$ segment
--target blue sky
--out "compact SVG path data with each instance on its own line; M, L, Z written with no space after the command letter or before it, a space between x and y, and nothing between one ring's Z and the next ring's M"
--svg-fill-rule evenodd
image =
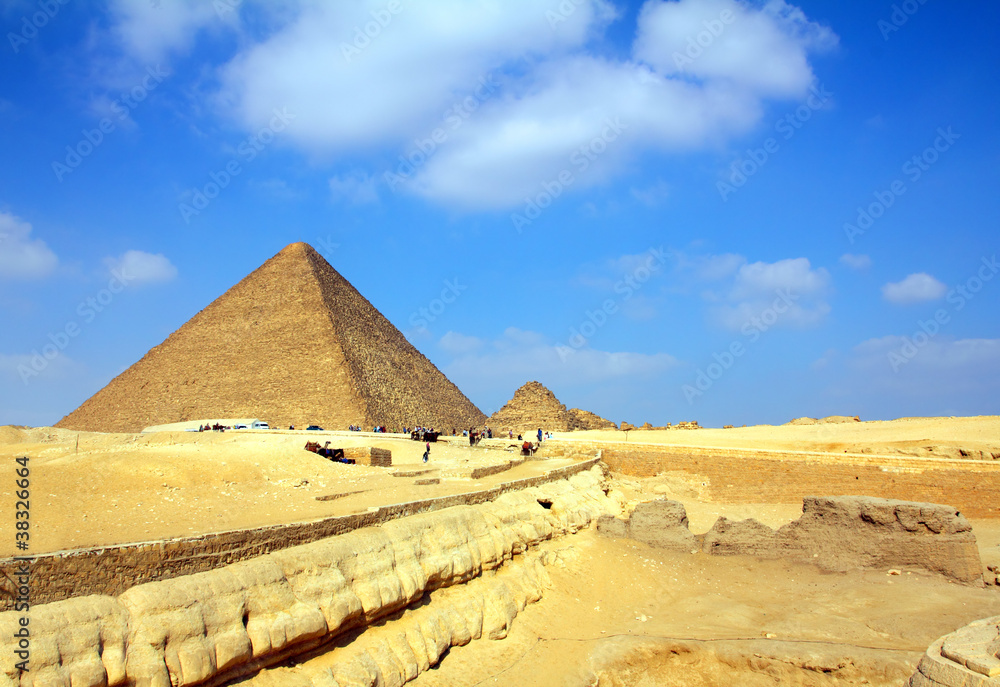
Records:
M1000 211L996 4L934 1L898 3L548 0L385 2L118 0L5 2L0 65L0 337L0 424L54 424L251 270L293 241L311 243L486 413L497 410L525 380L539 379L567 404L633 423L699 420L703 425L781 423L802 415L859 414L863 419L1000 413L1000 282L995 261Z

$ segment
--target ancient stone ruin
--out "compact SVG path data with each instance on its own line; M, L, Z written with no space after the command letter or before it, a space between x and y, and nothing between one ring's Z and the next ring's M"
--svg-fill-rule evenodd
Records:
M149 426L214 417L260 417L275 427L321 425L329 429L346 429L351 425L401 427L417 424L448 429L481 424L486 417L419 351L311 246L298 242L287 247L221 296L56 425L83 431L138 432Z
M909 680L908 687L1000 687L1000 616L977 621L937 640L928 649L918 665L917 670Z
M825 570L844 571L863 569L922 569L964 584L983 586L982 565L975 537L966 518L949 506L853 496L809 497L803 500L803 516L776 531L753 519L733 521L721 516L699 544L688 529L686 511L681 503L664 499L639 504L627 521L605 516L598 523L598 530L610 536L626 536L660 547L682 550L698 548L711 555L746 555L764 558L794 560L815 565Z
M601 515L620 508L604 492L600 468L504 495L491 502L422 513L274 552L204 572L135 586L116 596L96 594L31 606L31 685L133 685L152 686L222 684L255 675L253 684L284 685L400 685L436 664L449 649L482 637L504 638L516 614L543 595L549 558L531 547L580 530ZM275 666L383 621L435 590L443 590L447 602L418 608L387 630L356 637L335 663L310 674ZM0 632L6 637L0 657L0 686L24 684L12 648L21 613L0 612Z

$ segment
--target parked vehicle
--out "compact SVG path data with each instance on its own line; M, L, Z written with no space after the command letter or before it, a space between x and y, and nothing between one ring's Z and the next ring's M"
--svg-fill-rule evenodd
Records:
M259 421L254 421L251 426L252 429L270 429L268 423Z
M311 425L307 427L307 431L324 431L322 427L315 425Z

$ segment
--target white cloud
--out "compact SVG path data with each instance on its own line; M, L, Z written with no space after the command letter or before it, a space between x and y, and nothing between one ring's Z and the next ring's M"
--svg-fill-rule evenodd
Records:
M446 352L453 355L464 355L479 350L483 347L484 343L481 339L473 336L469 336L453 331L449 331L440 339L439 344L442 349Z
M836 44L836 36L828 29L808 20L800 10L780 0L772 0L759 9L734 0L681 0L677 2L647 2L642 9L634 52L637 58L651 65L661 74L692 76L700 79L723 81L761 95L794 97L812 82L813 75L806 56L810 50L827 49Z
M609 6L598 0L584 0L568 18L553 29L545 19L544 9L531 0L471 3L460 0L439 0L433 3L406 3L366 46L355 48L355 30L372 21L371 13L385 10L383 0L349 3L300 2L296 18L238 56L223 71L223 96L237 118L254 129L271 118L274 106L286 107L298 117L287 133L305 148L349 149L424 136L441 123L443 110L475 89L480 78L512 60L560 52L583 43L600 17L608 18Z
M761 318L772 310L777 314L775 325L801 327L815 326L824 320L831 309L824 299L830 284L830 276L826 268L813 268L807 258L784 259L773 263L757 262L743 264L737 271L728 292L721 294L710 291L705 294L707 300L718 303L710 309L717 322L727 329L739 330L755 318Z
M128 284L133 285L166 282L175 278L178 272L176 267L162 254L152 254L137 250L129 250L121 256L105 258L104 263L111 270L120 271Z
M624 378L643 378L665 372L678 366L677 359L666 353L647 354L632 352L615 352L601 351L585 347L576 349L553 342L542 334L510 327L498 339L491 341L478 341L477 345L455 350L455 341L465 342L471 338L450 331L442 340L441 345L456 355L444 368L450 378L475 378L480 382L511 379L539 379L548 384L575 386Z
M44 348L25 354L6 354L0 353L0 378L10 383L13 389L22 388L39 380L57 380L62 379L72 372L77 371L78 365L64 353L49 344L48 349ZM49 349L57 351L54 355ZM43 349L48 357L42 354Z
M31 239L32 225L9 213L0 212L0 279L35 279L47 276L54 271L58 263L58 258L42 239Z
M693 270L695 278L706 281L718 281L728 278L736 273L748 261L741 255L728 253L717 255L704 255L691 258L678 253L679 267Z
M597 263L590 263L583 266L580 273L574 280L575 284L602 292L611 297L620 305L624 314L631 319L650 319L656 315L656 305L651 295L659 291L654 283L666 274L668 268L667 263L671 256L662 246L655 246L636 254L626 254Z
M262 194L274 199L284 201L300 200L306 197L305 193L288 185L285 180L276 178L261 180L250 180L248 183L249 186Z
M155 4L149 0L112 0L110 9L115 21L113 31L125 51L139 60L148 63L164 59L170 52L186 50L192 46L199 31L208 27L234 26L239 18L236 11L218 11L216 6L231 7L226 0L219 2L205 2L201 0L163 0Z
M329 179L329 186L333 200L338 201L345 200L355 204L364 204L378 201L377 179L363 172L354 171L347 174L336 176Z
M892 373L892 364L888 355L894 351L904 358L906 362L897 361L896 367L902 370L922 368L944 372L955 372L963 370L975 376L977 370L984 374L988 372L1000 372L1000 339L965 339L957 340L939 335L925 340L921 336L914 334L907 337L892 335L867 340L854 347L855 363L865 368L882 367Z
M839 260L840 263L852 269L859 270L865 270L871 267L872 263L870 256L862 254L857 255L848 253L841 256Z
M943 298L947 291L946 285L927 273L916 273L908 276L900 282L886 284L882 288L883 297L892 304L904 305L936 300Z
M783 259L774 263L757 262L743 265L737 273L733 287L730 293L730 298L736 300L772 295L779 289L785 289L797 295L811 295L823 291L829 284L829 274L825 268L813 269L808 258Z
M637 152L652 149L668 152L713 145L753 128L764 113L763 98L802 98L814 80L808 54L834 44L835 36L780 0L753 7L733 0L648 2L639 16L633 55L622 59L598 58L588 42L615 17L614 7L602 0L574 0L564 22L550 22L546 15L558 5L524 0L469 2L454 0L406 4L364 45L355 45L356 29L372 22L371 12L384 11L384 2L328 3L289 0L262 40L247 36L239 53L221 69L217 106L249 130L257 130L282 106L297 116L283 137L312 156L375 150L406 154L440 128L446 136L417 167L405 189L435 202L467 208L514 208L565 170L571 173L573 192L603 182L622 170ZM189 0L156 27L155 14L136 8L146 0L118 1L121 32L139 53L147 46L184 46L198 28L216 22ZM701 21L706 9L731 8L738 18L696 62L693 73L678 73L663 45L673 46ZM585 146L590 160L577 154Z
M647 187L641 188L632 187L630 191L631 196L648 207L655 207L670 196L670 185L661 180Z

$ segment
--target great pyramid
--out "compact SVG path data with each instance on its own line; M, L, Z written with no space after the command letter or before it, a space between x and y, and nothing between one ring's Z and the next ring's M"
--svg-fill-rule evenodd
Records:
M310 245L292 243L222 295L56 425L84 431L135 432L152 425L224 417L258 417L276 427L320 425L327 429L347 429L350 424L399 428L416 424L449 430L483 423L485 416L419 351Z
M537 381L529 381L516 391L513 398L487 420L487 424L501 431L509 429L516 433L532 435L540 428L544 431L564 432L576 429L615 429L615 424L587 411L576 409L567 410L565 405L561 403L550 390Z

